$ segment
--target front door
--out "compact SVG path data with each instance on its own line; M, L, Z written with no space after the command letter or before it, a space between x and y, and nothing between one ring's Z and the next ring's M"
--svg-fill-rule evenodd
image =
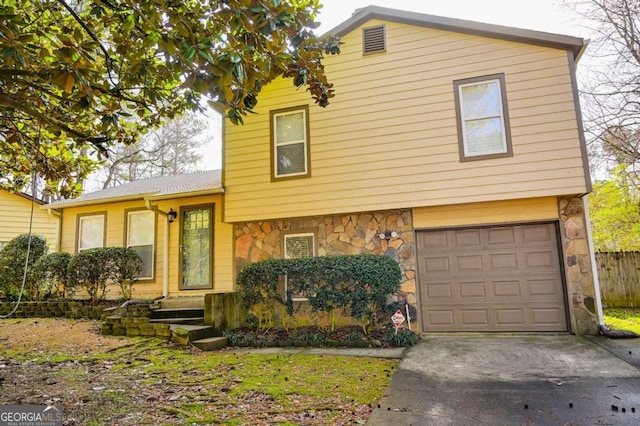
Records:
M186 207L181 209L180 280L180 290L212 288L213 254L213 206Z

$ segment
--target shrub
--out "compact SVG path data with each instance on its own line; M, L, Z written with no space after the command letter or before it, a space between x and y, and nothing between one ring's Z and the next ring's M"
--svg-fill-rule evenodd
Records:
M275 313L275 304L286 305L288 315L294 315L293 294L302 294L307 297L312 310L329 313L338 308L348 308L353 316L361 322L364 332L368 332L376 323L376 311L384 306L388 295L396 293L400 287L401 272L398 263L386 256L363 255L353 256L326 256L296 259L272 259L245 266L238 275L237 284L245 307L251 309L261 305L270 305ZM287 290L286 295L282 284L285 274L287 278Z
M120 247L109 247L107 248L97 248L85 250L73 256L69 265L69 281L71 286L79 286L85 289L92 302L96 303L104 299L109 284L116 284L120 287L123 297L130 299L133 285L136 281L135 276L142 271L142 261L139 256L133 249Z
M132 297L133 287L137 280L137 276L142 272L144 266L142 260L139 255L134 249L119 247L111 247L106 249L108 262L110 267L109 274L109 279L119 286L123 297L129 301Z
M39 277L35 270L34 266L38 259L47 253L48 249L46 238L42 236L34 234L21 234L9 242L0 253L0 287L6 294L19 293L23 280L28 248L30 241L29 258L27 264L27 272L26 276L25 289L27 293L32 300L38 300L40 297L38 283L39 285Z
M34 266L40 279L40 287L43 298L52 297L62 299L73 297L74 289L70 284L68 278L68 269L71 258L71 254L64 252L53 252L41 257Z

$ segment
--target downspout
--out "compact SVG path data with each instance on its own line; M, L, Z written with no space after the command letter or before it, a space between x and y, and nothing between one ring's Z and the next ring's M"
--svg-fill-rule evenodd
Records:
M62 227L62 220L63 210L56 210L48 207L47 211L50 216L57 218L56 231L56 238L55 251L60 253L61 249Z
M164 224L163 256L162 286L162 294L163 298L167 298L169 294L169 223L167 219L167 213L161 210L156 206L152 206L150 199L145 199L145 205L148 210L151 210L159 213L165 217Z
M587 239L589 247L592 275L594 282L595 298L598 322L601 327L605 325L601 297L601 293L599 281L598 269L594 249L590 218L588 200L587 201L588 194L582 197L585 221L586 221L585 225L587 233Z

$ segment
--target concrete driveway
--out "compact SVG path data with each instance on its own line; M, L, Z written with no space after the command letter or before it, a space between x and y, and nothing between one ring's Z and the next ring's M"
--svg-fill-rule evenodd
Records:
M384 425L517 425L640 425L640 339L612 340L601 337L584 338L570 335L515 336L483 335L479 336L443 336L423 338L419 344L408 350L382 399L367 424L371 426Z

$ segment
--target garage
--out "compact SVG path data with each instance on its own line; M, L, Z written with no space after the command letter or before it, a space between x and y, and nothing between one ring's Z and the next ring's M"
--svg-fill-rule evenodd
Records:
M562 268L558 251L557 225L553 223L536 223L530 224L473 228L458 228L416 231L420 294L420 308L423 332L547 332L567 331L567 318Z

